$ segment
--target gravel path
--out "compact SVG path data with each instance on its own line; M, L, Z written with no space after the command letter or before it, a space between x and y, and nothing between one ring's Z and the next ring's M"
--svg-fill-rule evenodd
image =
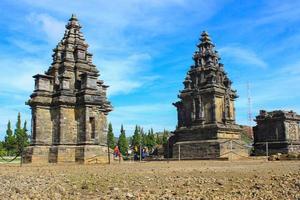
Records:
M169 162L127 163L108 165L70 165L34 166L0 165L0 199L111 199L225 199L235 199L239 200L244 199L296 199L300 200L300 161L278 161L274 162L256 161L241 161L237 162L221 161L183 161L179 162Z

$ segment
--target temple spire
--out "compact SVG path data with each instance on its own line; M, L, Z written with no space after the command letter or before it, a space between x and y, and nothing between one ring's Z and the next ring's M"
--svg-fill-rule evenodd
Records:
M198 49L195 52L193 58L195 62L195 67L207 67L205 68L212 67L219 67L219 61L220 59L218 54L216 50L215 51L215 46L211 40L208 33L205 31L204 30L201 34L200 41L198 45L197 46Z
M72 14L71 18L68 21L63 38L61 40L53 50L53 61L50 67L47 72L48 75L53 75L55 78L55 84L58 85L60 84L60 77L64 77L68 76L72 72L76 73L75 79L71 81L73 86L74 85L73 89L79 89L80 74L86 72L91 73L95 76L99 76L99 72L95 66L92 61L92 54L88 50L88 45L85 40L82 32L81 31L81 26L75 14Z
M69 20L68 24L66 26L67 29L71 29L73 28L79 30L81 27L77 18L75 14L72 14L71 18Z
M65 25L66 29L63 37L54 50L53 59L53 63L60 63L64 61L75 62L79 60L82 62L91 62L92 56L88 51L88 45L85 41L85 39L81 31L81 26L75 14L72 14L72 15L68 22L66 26Z
M78 20L75 14L73 13L70 19L68 20L71 21L73 20L78 21Z
M200 39L201 43L199 45L200 47L206 45L204 44L208 44L214 46L214 44L212 43L209 35L208 32L204 31L201 33L201 38Z

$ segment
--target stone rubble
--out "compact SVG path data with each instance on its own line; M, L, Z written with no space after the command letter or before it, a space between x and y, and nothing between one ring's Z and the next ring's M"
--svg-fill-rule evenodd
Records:
M108 165L90 165L86 166L82 165L67 165L44 166L36 168L24 165L22 168L14 166L0 166L0 199L201 199L205 200L214 199L224 200L233 199L300 199L300 163L296 161L282 162L242 161L238 162L216 161L183 161L181 162L173 162L131 163Z

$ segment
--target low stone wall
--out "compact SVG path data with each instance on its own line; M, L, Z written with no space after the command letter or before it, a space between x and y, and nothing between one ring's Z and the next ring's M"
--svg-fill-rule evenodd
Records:
M266 156L267 154L270 155L275 155L279 153L283 154L296 153L300 153L300 144L296 143L297 144L292 144L285 141L281 141L283 142L264 142L256 143L252 146L254 146L254 155L257 156ZM268 153L267 151L268 148Z
M26 148L23 154L23 163L39 164L58 163L78 163L82 164L101 163L108 163L108 152L107 147L103 146L95 145L82 145L78 146L72 145L59 145L55 146L31 146Z
M234 159L238 159L242 157L248 157L249 155L249 148L247 147L242 143L238 140L237 141L233 140L204 140L202 141L195 141L177 142L173 147L173 158L175 159L179 159L179 156L181 160L188 159L216 159L221 158Z

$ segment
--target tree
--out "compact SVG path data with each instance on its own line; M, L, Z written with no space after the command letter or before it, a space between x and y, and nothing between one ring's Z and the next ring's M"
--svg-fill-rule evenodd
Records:
M110 123L109 122L107 137L107 141L109 148L113 149L115 146L114 136L112 124Z
M123 125L121 125L121 129L119 138L118 143L119 149L122 154L122 155L126 155L128 150L128 142L126 136L125 131L123 127Z
M4 146L4 141L0 141L0 155L5 155L6 153Z
M16 125L16 127L14 135L16 139L16 149L17 153L21 153L23 151L24 147L26 147L29 143L27 132L27 123L25 120L23 128L21 126L21 117L20 113L18 113L18 117Z
M140 130L141 130L139 126L136 125L135 128L134 135L133 133L132 141L131 145L134 147L139 148L139 147L141 144L141 137Z
M152 128L148 131L147 140L147 147L148 147L151 152L152 150L156 144L155 136Z
M6 134L3 146L6 151L8 156L13 154L14 149L15 151L16 145L16 139L11 128L11 123L9 120L7 126Z
M147 146L148 142L147 138L147 134L145 134L143 129L142 127L140 131L141 139L141 146L143 147Z
M25 147L29 146L30 142L29 140L29 136L27 132L28 132L27 125L27 121L25 120L23 127L23 133L24 143L24 147Z

